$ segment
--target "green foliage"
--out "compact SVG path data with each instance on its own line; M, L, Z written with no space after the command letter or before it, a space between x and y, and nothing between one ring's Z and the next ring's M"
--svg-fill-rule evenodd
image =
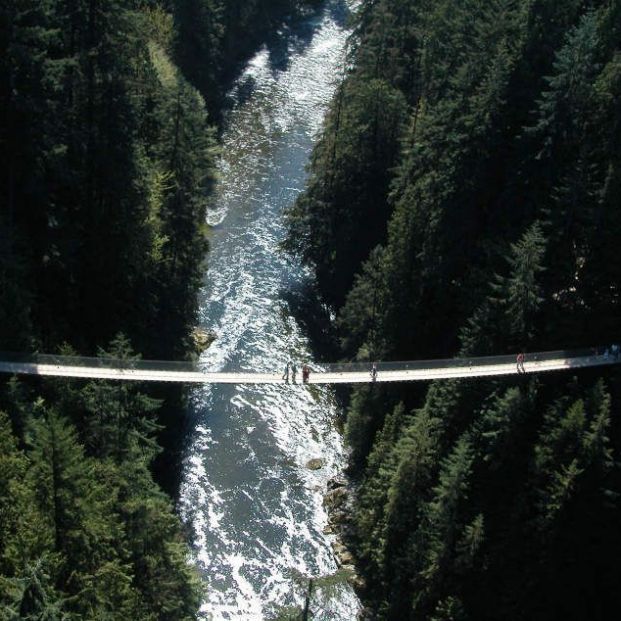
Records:
M556 402L545 416L545 428L540 442L535 447L534 468L539 479L538 494L539 523L541 528L550 528L552 523L557 520L573 497L580 492L582 482L592 471L599 477L607 478L614 465L608 430L610 426L610 397L605 391L603 386L600 382L593 388L586 402L582 398L568 405L566 399ZM587 418L587 408L593 413Z
M160 401L156 400L137 390L137 386L130 383L99 381L95 380L87 382L82 388L75 390L70 382L62 381L58 387L58 398L65 412L74 414L79 423L82 439L90 454L102 460L112 459L119 465L124 462L143 462L149 464L160 450L155 438L157 433L162 428L156 423L155 414L161 405ZM100 356L129 361L140 358L133 355L129 341L120 334L111 343L108 351L100 350Z
M388 189L390 165L395 164L399 149L399 135L404 118L406 105L402 94L384 80L361 80L355 86L346 81L339 90L336 109L328 118L323 138L313 154L313 169L320 173L312 175L306 192L288 214L290 233L288 248L300 252L305 260L314 266L319 280L331 303L341 304L343 293L350 288L357 267L375 245L382 242L387 214L382 208L382 200ZM358 239L356 246L346 246L342 253L340 240Z
M522 349L535 340L535 329L537 314L543 301L540 273L544 270L542 266L545 250L545 241L539 223L535 222L524 234L517 243L510 246L510 253L506 260L508 264L508 276L496 276L491 284L489 297L474 312L461 333L462 355L489 355L509 347Z
M58 380L47 387L48 396L75 419L78 429L39 398L32 402L32 396L14 387L14 404L28 420L25 451L19 451L6 415L0 413L0 512L2 517L0 555L0 603L8 618L57 619L89 618L114 619L194 619L200 603L201 591L197 577L187 562L187 550L170 502L153 481L149 469L158 448L154 438L157 428L151 417L159 402L140 393L137 385L91 381L67 389L67 380ZM131 360L134 356L126 338L118 336L103 355Z
M172 16L157 2L19 0L0 7L0 273L0 337L3 349L71 350L67 342L82 354L94 353L112 340L108 354L130 360L134 355L126 338L113 336L123 331L147 357L185 357L206 250L204 217L214 160L215 137L207 118L204 101L169 60L174 37ZM13 381L2 386L1 401L10 417L0 416L0 617L11 619L195 619L200 597L198 582L188 566L178 520L149 473L153 458L160 450L156 439L159 402L133 386L110 383L55 380L34 386Z
M213 168L213 131L209 129L203 102L175 68L167 80L158 69L167 62L166 50L171 46L172 20L157 4L142 8L140 2L34 2L24 0L5 6L0 14L1 85L0 90L2 157L2 192L8 207L0 216L0 277L4 291L15 293L0 304L0 312L18 322L8 343L19 349L30 340L50 351L67 339L83 353L92 352L120 330L132 335L139 348L149 354L150 333L156 325L167 325L166 333L173 333L162 348L184 339L194 318L198 278L206 248L203 233L206 188ZM179 316L168 322L157 311L173 296ZM132 302L137 295L141 305Z
M619 288L620 188L621 6L619 2L525 0L407 1L379 0L361 4L347 71L335 98L313 157L307 189L288 215L290 234L286 245L315 269L320 293L335 309L343 357L363 360L488 355L615 342L621 318ZM607 611L621 608L618 592L606 576L614 575L619 551L619 432L610 412L618 410L618 372L580 372L572 382L562 376L435 382L428 388L364 386L352 392L346 422L352 465L361 480L355 517L358 557L369 586L366 596L380 619L607 619ZM394 127L382 156L363 147L372 135L370 94L379 82L392 95ZM363 188L358 171L374 179L373 189ZM373 222L374 237L367 237L367 223Z

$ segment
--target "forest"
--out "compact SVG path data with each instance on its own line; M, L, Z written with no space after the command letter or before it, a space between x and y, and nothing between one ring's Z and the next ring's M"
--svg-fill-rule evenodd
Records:
M183 360L195 354L190 330L196 325L197 293L203 278L207 248L205 214L213 184L222 96L236 66L283 16L304 8L305 2L262 3L237 0L16 0L0 4L0 350ZM172 419L183 400L180 390L96 381L26 380L4 377L0 381L0 619L58 620L83 619L183 620L196 618L203 590L189 559L189 548L168 492L173 494L180 425ZM247 41L232 53L235 40Z
M340 359L362 361L462 357L608 345L620 341L621 137L621 0L361 0L344 70L312 157L306 189L288 211L285 250L297 254L313 272L318 295L334 317L332 331ZM13 0L0 4L0 350L179 360L196 355L191 337L208 250L205 216L215 181L219 131L228 87L241 63L284 16L302 13L318 0ZM356 496L349 542L367 586L360 595L373 619L442 621L609 621L621 611L616 566L621 553L620 372L612 368L556 374L355 388L348 397L345 429ZM173 500L180 433L172 418L181 408L181 390L95 380L0 378L0 620L195 620L204 595Z
M621 2L615 0L377 0L361 3L350 48L346 74L335 95L312 158L307 188L287 214L289 233L285 248L299 255L314 272L317 290L333 313L335 338L342 360L408 360L502 354L586 346L608 346L620 339L621 227ZM357 487L351 544L367 584L363 599L377 619L446 621L487 620L604 620L618 616L621 602L615 574L621 547L620 516L621 376L614 366L610 370L492 379L436 381L424 386L384 387L380 384L354 389L347 403L346 434L351 449L350 468Z

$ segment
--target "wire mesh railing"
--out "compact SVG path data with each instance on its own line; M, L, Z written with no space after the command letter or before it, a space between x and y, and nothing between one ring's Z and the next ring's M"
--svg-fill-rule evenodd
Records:
M218 373L220 369L210 369L199 361L175 361L145 360L138 358L93 357L55 354L0 352L0 364L4 363L9 366L18 365L65 367L166 372L167 373ZM312 373L356 373L367 372L373 375L373 366L378 374L389 371L408 371L454 369L466 368L473 369L498 365L517 364L517 354L504 354L493 356L469 357L408 361L348 361L332 363L307 363ZM523 358L524 364L562 360L581 359L585 365L612 364L619 361L620 345L596 346L594 347L529 353L524 351ZM301 373L304 362L292 360ZM252 374L251 370L237 371L245 375ZM273 369L272 373L282 373L282 369ZM227 373L236 373L236 370L227 369Z
M73 367L128 370L194 372L203 371L197 362L191 361L169 361L145 360L138 358L117 358L104 356L96 357L34 353L30 354L10 352L0 352L0 361L9 363L66 367Z
M365 361L330 363L321 366L321 371L333 373L360 372L371 372L374 366L378 373L385 371L401 371L434 370L462 368L472 368L516 364L518 353L491 356L469 357L462 357L443 359L433 359L410 361ZM523 363L542 362L582 358L585 362L596 362L604 364L619 361L620 346L612 345L586 348L572 349L529 353L523 352Z

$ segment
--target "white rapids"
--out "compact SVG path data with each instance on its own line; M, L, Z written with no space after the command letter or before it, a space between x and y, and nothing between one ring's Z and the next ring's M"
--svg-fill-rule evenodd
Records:
M333 424L340 413L331 388L321 387L266 385L204 385L191 391L189 438L185 454L179 505L183 519L193 533L195 558L206 588L202 612L204 619L254 621L271 618L275 607L303 603L291 577L291 569L312 577L330 574L337 569L330 545L332 537L322 534L328 518L321 503L327 480L341 472L346 462L344 445ZM306 178L305 168L343 64L348 31L345 19L348 7L344 0L327 1L315 15L280 31L276 40L253 57L231 91L233 106L226 120L216 200L208 218L212 228L209 268L201 298L201 326L217 333L217 339L200 359L203 367L215 371L267 372L283 368L289 359L313 362L309 341L287 307L286 294L301 288L309 274L280 254L278 247L285 234L282 213L303 189ZM355 619L360 606L353 590L344 585L315 618L346 620ZM320 456L325 462L320 470L308 470L307 461Z

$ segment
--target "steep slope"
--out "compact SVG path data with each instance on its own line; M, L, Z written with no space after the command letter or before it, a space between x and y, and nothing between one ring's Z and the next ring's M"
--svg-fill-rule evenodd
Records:
M351 67L335 100L314 159L308 189L291 211L289 246L315 269L319 290L336 311L343 356L363 360L487 354L618 341L620 261L615 249L621 228L617 189L620 182L621 6L618 2L382 1L362 3ZM352 393L346 430L361 483L355 520L357 553L371 585L366 596L384 618L441 619L603 619L621 604L611 581L621 542L617 533L619 480L615 465L621 446L618 420L619 372L581 372L571 376L516 380L435 382L426 389L363 388Z

